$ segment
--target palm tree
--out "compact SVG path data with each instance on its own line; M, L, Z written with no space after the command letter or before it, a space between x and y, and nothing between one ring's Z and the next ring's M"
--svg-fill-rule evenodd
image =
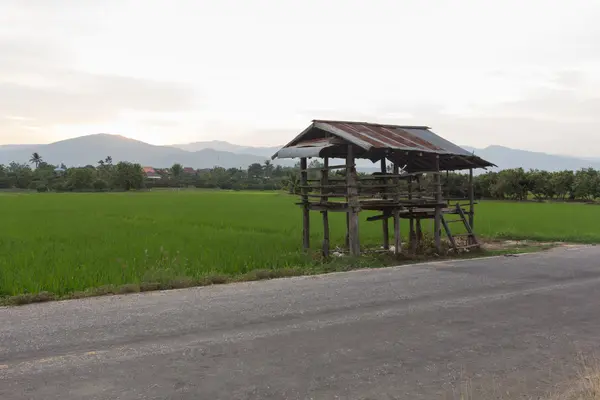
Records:
M265 176L267 179L271 178L272 173L274 169L274 167L270 160L266 160L264 163L264 172Z
M105 160L105 163L109 165L112 165L112 161L113 161L111 156L107 156Z
M39 153L35 152L34 152L31 157L29 161L30 163L35 164L36 170L39 166L43 161L43 160Z
M282 182L284 187L288 190L290 194L299 194L300 192L300 183L301 183L297 173L293 172L288 172L288 176Z

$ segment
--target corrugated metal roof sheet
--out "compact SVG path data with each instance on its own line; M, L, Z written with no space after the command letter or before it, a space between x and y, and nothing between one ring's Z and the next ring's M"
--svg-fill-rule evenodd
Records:
M374 147L383 149L387 148L400 150L455 154L460 155L471 155L467 151L431 132L428 127L422 126L405 126L387 125L359 122L335 121L325 121L315 120L314 123L315 128L333 132L340 130L349 135L347 140L351 141L363 142L363 145L355 143L366 150ZM363 146L366 142L367 146Z
M476 156L466 150L437 135L425 126L408 126L390 125L362 122L319 120L314 120L310 126L272 157L276 158L315 157L330 156L334 153L340 156L340 142L328 142L326 138L334 137L359 147L363 152L360 158L378 159L382 158L382 153L386 151L388 159L395 158L399 161L407 161L407 153L444 155L442 164L448 169L482 168L495 165ZM432 166L425 160L414 160L415 166L412 171L418 167L431 170Z

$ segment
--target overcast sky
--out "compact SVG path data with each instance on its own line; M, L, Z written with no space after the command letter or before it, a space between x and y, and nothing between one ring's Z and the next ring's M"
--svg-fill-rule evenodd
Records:
M119 134L158 145L217 139L249 145L277 145L286 142L314 119L343 119L430 126L439 134L459 144L483 147L492 144L571 155L600 156L600 0L301 0L0 0L0 143L44 143L99 132Z

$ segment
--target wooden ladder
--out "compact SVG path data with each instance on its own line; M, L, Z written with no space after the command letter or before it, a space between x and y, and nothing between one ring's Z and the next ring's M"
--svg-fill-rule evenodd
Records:
M458 215L460 219L451 220L447 221L444 217L444 214L442 214L441 219L442 225L448 237L452 247L457 253L461 250L464 250L472 248L479 248L480 244L472 228L469 223L466 215L460 204L457 203L453 215ZM449 225L450 223L454 223L456 222L461 222L464 226L466 230L466 233L458 234L452 234ZM467 244L464 246L458 246L456 242L455 237L459 237L463 236L468 238Z

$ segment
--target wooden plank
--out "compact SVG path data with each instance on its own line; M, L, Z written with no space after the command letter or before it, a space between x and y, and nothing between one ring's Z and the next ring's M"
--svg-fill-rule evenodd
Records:
M380 214L382 215L378 215L365 218L367 219L365 220L369 222L381 220L386 220L392 217L392 215L390 214Z
M305 186L299 185L300 188L312 189L319 190L322 188L333 188L346 189L347 187L345 184L341 185L332 185L329 184L325 185L307 185Z
M313 167L305 168L301 168L301 171L320 171L327 170L342 169L346 168L346 165L333 165L333 166Z
M309 215L308 192L306 188L302 190L303 214L303 250L308 251L310 247L310 220ZM308 173L306 172L307 160L306 158L301 158L301 167L304 171L301 172L301 185L306 186Z
M407 176L400 174L386 174L384 175L375 175L361 176L359 177L359 181L368 180L380 180L390 178L404 179L408 179L408 176Z
M464 212L461 207L457 207L457 211L463 220L464 222L465 227L467 230L467 234L463 235L469 237L469 244L479 244L479 243L476 237L472 228L467 220L467 218Z
M442 224L445 230L451 244L456 253L458 250L456 242L452 234L447 222L445 220L442 215L441 220Z
M354 152L353 145L349 143L346 161L347 168L346 173L348 188L348 203L350 210L348 214L348 229L349 251L352 256L360 256L359 226L358 215L360 205L358 200L356 184L356 176Z
M329 182L340 182L345 184L343 185L345 188L346 178L343 178L345 177L335 178L329 177ZM319 179L307 179L307 182L321 182L321 181L320 177Z
M330 240L329 235L329 226L328 211L326 210L321 212L322 216L324 233L322 245L322 254L325 258L329 257L329 244ZM328 157L324 158L324 167L321 171L321 185L324 189L328 184L328 168L329 160ZM321 200L324 204L328 201L328 197L326 194ZM322 191L321 193L322 195L326 192Z
M342 198L346 197L346 195L342 193L329 193L327 194L307 194L306 197L313 198L326 198L330 197L337 198Z

